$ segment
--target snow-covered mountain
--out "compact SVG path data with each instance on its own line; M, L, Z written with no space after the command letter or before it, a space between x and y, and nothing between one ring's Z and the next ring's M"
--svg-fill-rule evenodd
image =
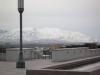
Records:
M26 44L50 44L59 43L57 44L64 43L84 43L91 42L95 42L95 39L93 39L90 37L82 33L78 32L76 32L68 31L56 28L41 28L35 29L31 27L29 28L24 28L23 31L23 43ZM3 33L0 37L0 42L3 44L9 44L7 43L12 44L19 44L19 31L18 29L14 29L10 31L9 31L4 34Z

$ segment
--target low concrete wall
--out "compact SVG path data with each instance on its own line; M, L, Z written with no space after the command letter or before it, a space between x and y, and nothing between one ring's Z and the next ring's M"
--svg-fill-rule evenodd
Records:
M25 60L29 59L27 60L32 59L38 59L42 58L43 50L41 49L27 48L23 48L23 56ZM0 60L13 61L17 61L19 56L20 49L18 48L8 48L7 50L6 48L6 53L5 54L3 53L0 54Z
M81 48L64 48L60 49L57 49L52 51L52 61L63 61L75 59L79 58L83 58L90 57L99 56L100 54L100 49L98 48L99 49L95 49ZM6 53L1 53L0 56L0 60L15 61L18 59L19 53L20 52L19 48L8 48L7 50L6 48ZM42 58L41 54L42 56L42 50L35 50L32 48L23 48L23 53L25 61L27 59L31 59L36 58L34 59L41 58Z
M6 59L6 54L4 53L0 53L0 61L5 61Z
M9 61L14 61L18 60L19 52L20 52L19 48L10 48L6 50L6 60ZM23 55L24 59L31 59L35 57L33 55L32 57L33 49L29 48L28 48L24 49L23 50Z
M82 58L90 57L99 56L100 54L100 49L89 49L85 47L86 48L82 47L84 48L81 47L79 48L69 48L57 49L52 51L52 61L63 61L75 59Z

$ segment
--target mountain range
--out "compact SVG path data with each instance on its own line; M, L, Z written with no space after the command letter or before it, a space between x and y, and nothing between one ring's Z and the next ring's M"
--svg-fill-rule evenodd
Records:
M23 44L26 45L38 44L36 45L41 44L41 45L48 44L63 44L78 43L85 43L96 42L98 41L94 39L89 36L79 32L74 32L61 29L57 28L34 28L31 27L27 28L23 28ZM12 30L7 31L5 30L0 30L0 36L1 34L0 39L0 44L7 45L19 45L19 29L14 29Z

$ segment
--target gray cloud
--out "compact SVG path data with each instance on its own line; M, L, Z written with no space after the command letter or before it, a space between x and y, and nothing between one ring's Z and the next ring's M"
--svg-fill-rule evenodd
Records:
M25 0L25 10L23 14L23 23L24 27L30 26L38 28L43 27L55 27L64 29L69 30L82 32L87 34L93 37L100 38L100 35L97 34L100 34L99 30L100 26L100 4L99 6L100 0ZM19 27L19 19L17 7L17 0L0 0L0 24L1 24L9 28L14 28Z

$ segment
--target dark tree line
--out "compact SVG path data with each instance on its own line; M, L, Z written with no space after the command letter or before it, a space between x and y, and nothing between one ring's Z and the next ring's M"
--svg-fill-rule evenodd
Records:
M86 44L78 45L67 45L63 47L60 48L71 48L84 47L88 47L90 49L100 48L100 45L98 45L95 43L84 43Z

